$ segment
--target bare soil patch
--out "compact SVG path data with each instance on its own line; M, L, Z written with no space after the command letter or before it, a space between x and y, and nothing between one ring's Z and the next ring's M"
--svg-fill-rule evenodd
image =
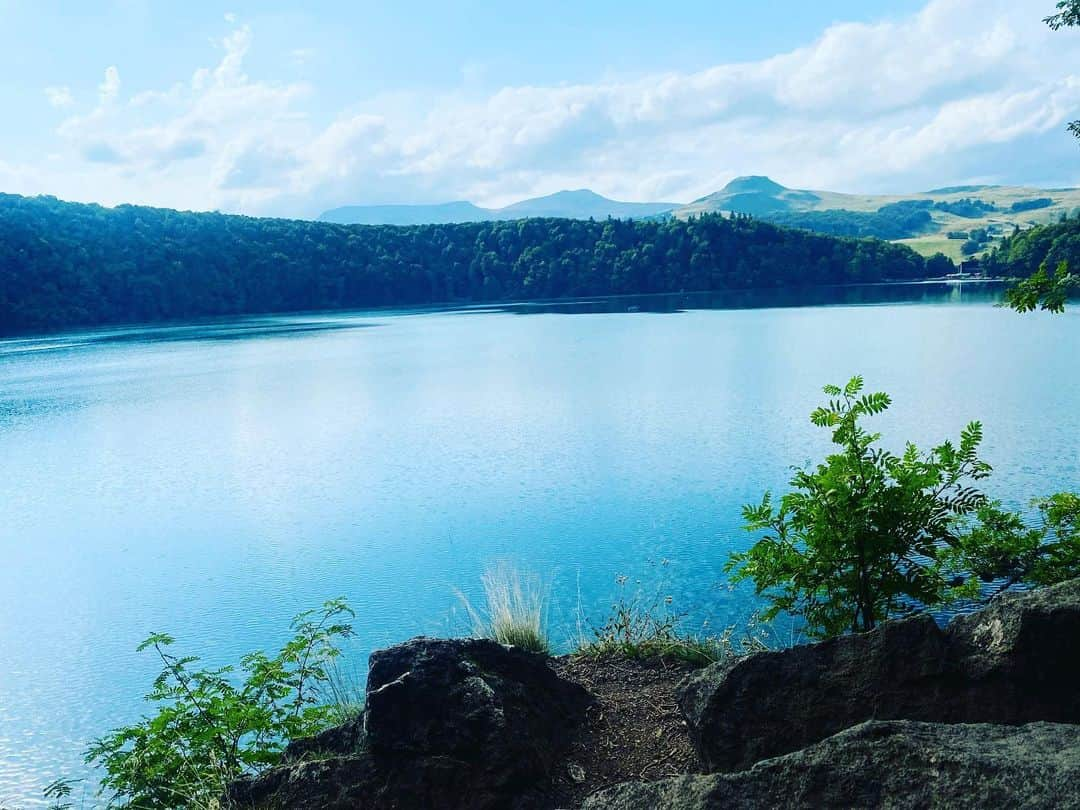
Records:
M655 659L639 660L613 656L599 659L567 656L553 660L553 667L560 676L583 685L597 698L596 703L589 709L585 720L576 730L565 755L554 771L547 804L554 808L578 808L587 796L606 787L625 781L651 781L672 776L700 771L700 763L691 745L685 724L676 706L675 687L695 667L688 664Z

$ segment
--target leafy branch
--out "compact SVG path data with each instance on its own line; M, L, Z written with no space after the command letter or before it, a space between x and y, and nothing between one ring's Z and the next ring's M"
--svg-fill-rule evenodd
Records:
M321 609L303 612L291 622L293 636L272 659L261 651L244 656L239 667L199 668L197 656L177 656L170 651L175 638L162 632L151 635L136 649L154 651L163 666L147 697L157 711L131 726L119 728L93 742L86 753L86 760L103 768L102 789L114 805L147 809L213 807L231 780L276 764L288 739L310 735L330 725L336 714L335 707L320 704L317 687L330 681L330 666L340 654L337 642L353 634L348 620L355 614L342 599L327 601Z
M980 422L970 422L961 432L958 444L946 440L925 453L909 442L901 454L879 447L880 434L865 430L861 421L887 411L892 399L883 392L863 394L864 380L856 375L844 387L829 385L823 389L829 400L810 414L813 425L831 430L832 442L838 449L817 466L792 471L791 490L776 502L768 491L759 503L743 507L747 530L766 533L748 550L731 556L726 567L736 581L750 579L770 603L765 619L786 611L806 619L809 634L821 637L869 630L891 616L941 604L957 597L978 595L979 580L1003 579L1005 588L1020 581L1045 582L1080 574L1080 496L1061 494L1040 503L1045 525L1041 530L1026 530L1020 518L990 501L977 485L992 474L992 467L977 454L984 435Z

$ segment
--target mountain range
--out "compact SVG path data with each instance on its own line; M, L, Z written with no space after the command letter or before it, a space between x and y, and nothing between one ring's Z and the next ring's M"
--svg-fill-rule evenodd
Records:
M679 203L663 202L625 202L613 200L586 189L560 191L550 195L524 200L502 208L483 208L466 201L459 201L426 205L361 205L340 207L326 211L318 218L322 221L343 224L398 225L439 224L518 219L534 217L547 217L577 219L605 219L609 217L621 219L637 219L666 214L679 207Z
M684 205L670 202L625 202L609 199L586 189L562 191L499 208L483 208L466 201L426 205L370 205L336 208L322 214L321 221L345 224L396 225L440 224L545 217L580 219L686 217L709 213L746 214L778 224L841 236L874 237L905 243L926 256L940 252L956 260L983 252L999 238L1015 229L1055 221L1080 209L1080 188L1046 189L992 185L969 185L944 187L916 193L871 195L788 188L765 176L745 176L734 179L721 190Z

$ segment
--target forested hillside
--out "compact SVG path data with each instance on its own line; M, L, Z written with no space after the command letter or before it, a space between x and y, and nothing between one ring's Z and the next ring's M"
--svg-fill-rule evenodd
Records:
M801 211L782 211L762 215L769 221L779 225L805 229L837 236L870 237L892 240L914 237L933 226L930 212L934 202L927 200L911 200L887 204L872 212L851 211L840 209Z
M984 261L987 271L994 275L1017 277L1029 277L1045 262L1052 273L1061 261L1067 262L1074 272L1080 268L1080 217L1072 217L1056 224L1039 226L1016 232L1006 238Z
M879 241L843 239L779 227L747 218L716 215L665 221L527 219L518 221L416 226L353 226L125 206L111 208L0 194L0 330L3 334L125 322L148 322L237 314L516 299L829 284L917 278L949 271L951 264L942 258L925 260L908 248Z

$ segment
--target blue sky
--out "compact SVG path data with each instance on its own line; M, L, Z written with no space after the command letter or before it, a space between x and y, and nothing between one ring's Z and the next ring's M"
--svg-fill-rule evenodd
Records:
M1040 22L1052 0L958 0L728 3L724 2L455 3L111 2L93 4L0 0L0 100L7 124L0 129L0 190L114 204L125 202L306 217L337 204L467 199L493 205L564 188L588 187L617 198L686 201L708 193L738 174L765 173L788 185L854 191L910 191L940 185L980 181L1061 185L1080 182L1080 152L1062 128L1080 109L1080 52L1077 32L1050 33Z

